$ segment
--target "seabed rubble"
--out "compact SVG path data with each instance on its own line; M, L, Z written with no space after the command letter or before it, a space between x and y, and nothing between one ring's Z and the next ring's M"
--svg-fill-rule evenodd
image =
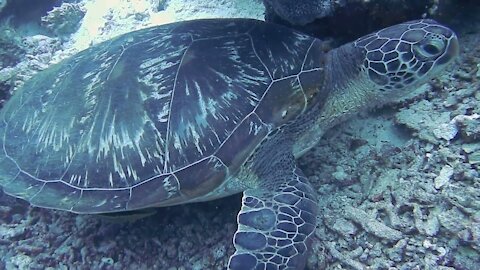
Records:
M462 52L457 62L447 73L423 87L423 92L375 111L363 114L327 133L321 143L300 160L300 164L318 191L321 210L307 269L437 269L441 270L476 269L480 266L480 53L480 27L478 23L459 33ZM166 269L171 270L204 269L223 269L234 250L231 240L236 228L236 214L241 205L239 195L212 202L159 209L155 214L142 219L120 222L95 216L79 216L63 212L32 208L26 203L0 193L0 269ZM114 35L158 21L154 13L165 12L163 19L176 19L167 16L169 11L163 0L137 8L135 12L105 13L103 25L91 39L80 41L86 30L85 18L89 19L88 6L94 1L68 1L42 18L43 27L59 36L54 38L43 34L29 35L7 23L0 27L1 62L0 79L1 100L7 99L10 90L16 88L35 73L91 44ZM194 5L197 1L181 6L182 1L170 0L170 4L179 18L202 14ZM237 15L259 17L258 6L248 7L235 0L225 16L231 16L236 8L241 10Z

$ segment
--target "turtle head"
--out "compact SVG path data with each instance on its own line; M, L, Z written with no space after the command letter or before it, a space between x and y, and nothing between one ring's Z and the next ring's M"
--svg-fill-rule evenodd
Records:
M327 129L340 122L348 119L352 115L362 110L380 106L397 99L403 97L417 89L420 85L435 77L451 63L459 53L458 39L453 31L433 20L423 19L404 23L392 26L360 38L355 41L328 52L325 56L325 64L323 86L319 89L328 93L327 98L323 95L315 95L319 98L313 100L312 113L316 123L299 139L294 152L303 153L318 141L320 137Z
M358 39L352 45L363 50L364 59L361 70L367 73L369 78L380 92L379 99L387 101L393 98L403 96L425 82L439 74L458 54L459 48L457 37L453 31L433 20L423 19L404 23L392 26Z

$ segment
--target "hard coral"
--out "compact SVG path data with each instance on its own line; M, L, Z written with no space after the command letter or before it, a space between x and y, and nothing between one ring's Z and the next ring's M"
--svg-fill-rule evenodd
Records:
M57 35L68 35L74 33L78 29L80 21L82 20L86 12L81 4L77 4L67 3L63 3L61 6L55 7L47 13L47 15L41 18L43 26L45 27Z

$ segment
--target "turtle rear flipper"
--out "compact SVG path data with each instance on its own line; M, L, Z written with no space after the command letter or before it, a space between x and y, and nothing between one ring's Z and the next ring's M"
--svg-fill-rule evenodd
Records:
M262 179L262 183L279 183L277 187L266 187L259 189L250 189L245 191L242 200L242 207L238 216L238 228L233 240L236 251L229 261L229 269L304 269L306 260L308 243L316 225L316 216L318 209L315 192L304 175L295 165L287 167L282 164L277 164L273 169L271 174L266 176L267 179Z

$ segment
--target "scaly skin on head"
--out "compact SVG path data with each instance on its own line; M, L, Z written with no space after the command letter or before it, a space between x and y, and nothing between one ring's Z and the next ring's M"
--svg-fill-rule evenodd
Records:
M328 53L326 61L324 87L330 89L326 103L314 113L318 115L310 129L303 134L294 146L295 156L300 156L317 143L321 136L327 129L357 113L362 110L377 107L406 95L436 76L448 66L458 54L459 46L457 38L454 32L432 20L417 20L395 25L365 36Z

